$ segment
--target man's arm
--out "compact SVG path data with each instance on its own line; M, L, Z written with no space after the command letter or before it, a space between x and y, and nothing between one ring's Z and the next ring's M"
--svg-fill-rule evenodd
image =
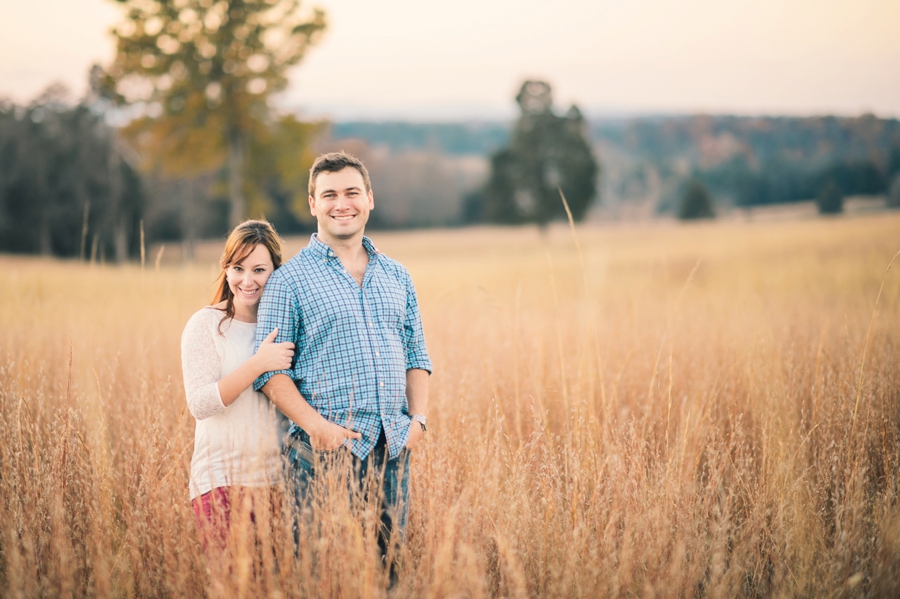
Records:
M309 434L311 446L315 449L329 451L339 448L345 439L361 439L361 434L332 423L319 414L300 394L294 382L289 376L280 373L272 375L264 385L261 390L283 414Z
M276 344L285 343L292 343L295 355L298 348L299 311L296 297L292 290L291 286L279 269L272 274L264 288L258 309L254 353L258 353L271 334L277 330L276 336L273 340ZM260 391L265 383L275 374L280 373L290 377L294 374L292 369L294 358L284 368L267 370L258 375L253 384L255 390Z
M429 393L429 377L431 373L432 367L425 344L416 291L408 272L404 269L407 298L407 317L405 322L402 341L406 355L406 395L409 414L427 416L427 412ZM424 430L421 424L413 421L410 427L406 448L412 449L416 446L424 435Z
M429 396L429 371L421 369L411 369L406 371L406 394L408 405L409 414L427 416L427 411ZM410 427L409 435L406 447L409 449L414 449L424 435L424 430L420 423L413 421Z

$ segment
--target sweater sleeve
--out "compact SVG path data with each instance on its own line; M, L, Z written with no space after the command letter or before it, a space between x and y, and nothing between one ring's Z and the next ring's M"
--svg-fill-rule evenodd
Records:
M181 342L183 374L186 398L189 410L196 420L201 420L224 411L226 407L222 401L217 383L219 378L221 359L216 348L214 338L220 317L216 311L204 309L192 315L184 330Z

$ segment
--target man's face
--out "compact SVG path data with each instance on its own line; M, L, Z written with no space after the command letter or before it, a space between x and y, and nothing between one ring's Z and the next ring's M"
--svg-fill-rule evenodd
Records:
M316 177L315 186L315 195L309 197L310 211L317 218L319 235L322 241L326 243L330 240L350 240L357 236L362 236L370 212L374 207L373 195L371 191L366 191L363 177L355 168L347 167L340 171L319 173Z

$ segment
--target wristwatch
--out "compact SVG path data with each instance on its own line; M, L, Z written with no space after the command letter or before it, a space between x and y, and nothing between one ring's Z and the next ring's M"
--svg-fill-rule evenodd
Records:
M422 427L423 432L427 432L426 423L426 418L424 415L414 414L410 416L411 420L420 423Z

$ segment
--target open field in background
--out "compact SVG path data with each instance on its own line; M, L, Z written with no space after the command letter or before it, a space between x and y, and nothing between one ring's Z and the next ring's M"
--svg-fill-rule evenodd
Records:
M400 597L897 596L900 581L900 260L884 278L889 259L900 249L900 213L836 219L577 228L579 251L568 229L478 229L372 235L378 248L407 265L416 281L434 368L427 444L414 455L411 518ZM4 596L168 596L383 597L372 530L337 504L319 509L321 532L294 561L282 530L263 572L254 576L248 547L242 545L225 580L209 580L188 502L187 484L193 429L181 386L179 339L188 316L208 301L218 247L200 247L196 265L124 268L0 256L6 287L0 306L0 588ZM875 321L872 308L885 280ZM293 238L290 254L307 243Z

